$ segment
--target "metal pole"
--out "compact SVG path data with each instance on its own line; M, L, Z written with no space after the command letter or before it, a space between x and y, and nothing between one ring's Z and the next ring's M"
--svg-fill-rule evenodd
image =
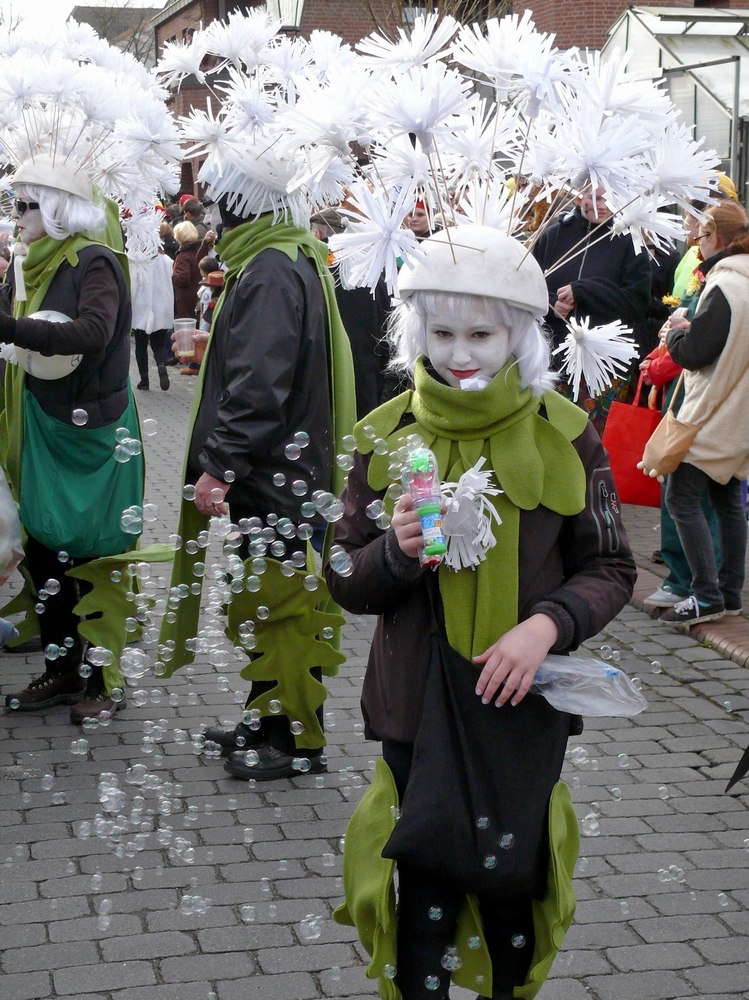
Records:
M732 125L731 158L731 179L736 185L738 181L739 130L740 104L740 68L741 62L739 56L735 56L734 107L733 106Z

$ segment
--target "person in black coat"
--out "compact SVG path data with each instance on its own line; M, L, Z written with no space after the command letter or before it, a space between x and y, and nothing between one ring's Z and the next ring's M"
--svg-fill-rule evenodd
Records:
M577 200L576 208L547 229L534 246L533 255L544 270L549 294L550 309L546 319L551 330L555 347L559 346L567 335L565 320L589 317L591 326L609 323L618 320L630 327L645 318L650 301L651 287L650 265L647 253L636 254L633 242L629 235L603 237L609 234L612 224L612 213L603 199L603 192L600 187L595 195L589 190ZM574 255L558 267L554 266L574 249Z

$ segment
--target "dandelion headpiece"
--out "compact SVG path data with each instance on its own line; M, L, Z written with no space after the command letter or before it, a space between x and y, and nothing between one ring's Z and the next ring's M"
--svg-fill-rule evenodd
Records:
M151 213L142 213L178 184L176 165L181 157L177 127L166 107L167 93L135 58L103 42L89 26L70 21L50 35L24 24L0 35L0 55L4 61L0 80L0 163L4 163L6 175L25 165L16 182L56 187L90 201L92 186L127 209L134 220L131 242L156 245L157 234Z
M348 229L329 240L343 284L375 287L383 274L391 293L397 289L399 267L406 282L409 268L424 262L424 248L403 222L419 200L452 238L456 228L468 225L491 227L530 244L588 188L602 188L614 218L595 238L631 233L637 251L668 246L683 238L681 219L663 208L711 200L717 156L694 140L661 87L626 71L628 55L615 52L604 62L597 53L559 52L552 36L536 31L528 13L461 27L452 17L418 16L409 35L401 29L395 42L376 34L359 43L357 55L328 33L313 33L309 42L281 37L265 12L253 11L196 33L189 45L168 45L159 68L171 83L193 73L213 89L215 103L182 121L184 136L195 143L190 154L206 158L200 174L214 197L227 194L247 213L290 211L296 220L326 204L340 204ZM351 150L363 147L367 153L363 166ZM543 216L531 235L527 220Z

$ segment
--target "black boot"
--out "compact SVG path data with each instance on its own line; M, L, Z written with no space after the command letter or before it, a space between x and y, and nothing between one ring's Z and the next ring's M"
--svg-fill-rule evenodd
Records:
M264 745L254 749L231 752L224 765L224 770L231 776L247 780L267 781L310 773L317 775L327 771L327 758L321 750L301 750L294 756L286 754L269 745Z
M170 388L170 381L166 366L167 365L161 364L157 366L159 378L160 387L164 392Z
M140 380L137 386L137 390L149 390L149 378L147 373L141 373Z
M219 727L209 727L204 734L206 742L212 742L221 747L221 756L228 756L237 751L244 751L262 746L263 738L259 733L254 731L240 721L234 729L227 730Z

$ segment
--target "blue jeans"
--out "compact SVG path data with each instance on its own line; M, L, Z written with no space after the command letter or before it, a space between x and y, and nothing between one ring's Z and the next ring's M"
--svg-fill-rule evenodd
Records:
M747 524L742 495L742 482L734 477L725 485L721 485L695 466L683 463L669 476L666 494L666 506L676 525L681 543L692 573L692 591L699 603L707 606L724 604L729 611L741 608L747 538ZM705 488L718 519L722 554L721 566L718 571L712 538L702 504L702 498Z

